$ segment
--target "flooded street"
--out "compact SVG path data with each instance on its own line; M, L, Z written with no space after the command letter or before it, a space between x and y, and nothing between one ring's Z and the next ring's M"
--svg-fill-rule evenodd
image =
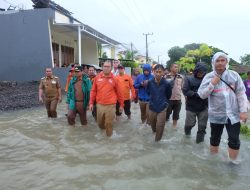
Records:
M192 131L192 139L184 136L183 128L185 115L184 104L182 108L181 119L176 130L171 129L171 123L167 123L161 143L155 143L151 129L140 124L139 106L132 103L132 119L128 120L124 116L114 124L114 134L111 138L107 138L104 132L100 131L90 113L88 113L88 127L81 127L77 116L77 128L68 127L65 115L67 106L63 103L58 106L58 119L47 119L46 112L43 107L0 114L0 190L17 189L23 190L32 189L40 190L49 189L53 190L70 189L74 190L81 189L105 190L116 189L132 189L155 190L170 189L177 190L182 189L191 190L235 190L244 190L249 189L250 169L250 141L241 136L240 165L229 163L227 155L227 136L225 130L223 136L219 154L215 156L209 154L209 128L205 139L205 143L197 145L195 141L196 127Z

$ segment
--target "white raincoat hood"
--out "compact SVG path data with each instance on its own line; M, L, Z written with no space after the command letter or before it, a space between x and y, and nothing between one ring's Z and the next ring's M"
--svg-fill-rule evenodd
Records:
M212 64L211 62L213 70L215 70L214 66L215 66L216 61L219 57L223 57L227 59L226 71L228 68L229 70L229 63L230 59L225 53L221 52L216 52L218 53L215 53L212 59Z

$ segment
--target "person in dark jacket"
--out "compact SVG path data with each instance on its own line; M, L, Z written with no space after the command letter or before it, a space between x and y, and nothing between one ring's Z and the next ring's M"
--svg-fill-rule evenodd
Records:
M166 119L166 112L168 104L168 102L171 96L172 90L171 86L168 81L164 78L163 79L164 73L164 68L162 65L158 64L153 68L154 74L154 78L150 79L148 83L148 87L147 89L149 93L149 115L150 123L152 130L155 134L155 141L160 141L162 137L165 125Z
M138 76L135 81L134 84L135 89L138 89L138 93L140 109L141 113L141 119L142 123L144 123L149 124L148 111L149 93L148 95L147 87L148 81L153 78L153 75L151 73L151 66L148 64L144 64L143 69L143 73Z
M199 88L203 78L207 72L207 67L204 63L198 62L193 72L193 75L189 76L186 77L184 81L183 90L182 88L183 93L186 98L186 117L184 130L186 135L191 135L191 129L195 126L196 122L196 116L198 120L198 129L196 137L196 143L199 143L204 141L204 137L206 133L206 129L208 117L208 100L206 99L201 99L198 94L197 92Z

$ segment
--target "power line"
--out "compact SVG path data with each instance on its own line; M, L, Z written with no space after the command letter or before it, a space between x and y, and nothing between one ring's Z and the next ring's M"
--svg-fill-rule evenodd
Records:
M135 6L136 10L138 10L138 12L142 19L144 24L144 26L148 26L148 22L143 15L140 8L139 7L136 1L137 0L132 0L132 1Z
M113 0L109 1L115 6L115 8L119 10L119 12L123 14L129 21L133 23L135 20L131 19L128 15L124 14L126 13L122 10L124 9L122 9L115 3L117 2ZM135 25L137 26L136 22Z

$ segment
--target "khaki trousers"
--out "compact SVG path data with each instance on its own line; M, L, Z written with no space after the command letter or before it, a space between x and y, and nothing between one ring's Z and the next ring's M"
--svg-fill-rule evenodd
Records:
M107 136L111 136L113 132L113 121L115 117L116 105L116 104L109 105L105 105L97 104L97 122L100 129L104 129L106 130L106 134Z
M75 105L76 109L74 110L70 110L69 108L68 112L68 116L67 117L69 126L70 125L74 125L75 123L76 114L78 113L80 118L81 125L87 125L87 113L86 109L83 108L83 102L76 102Z
M56 99L51 100L47 99L45 101L45 105L47 112L48 117L55 118L57 117L57 113L56 110L58 102L58 100Z
M149 109L149 117L150 123L152 130L152 131L156 133L155 136L155 141L160 141L162 137L164 130L166 119L166 109L165 109L161 112L160 113L154 112L153 111Z
M148 115L149 109L149 102L147 102L139 101L140 108L141 114L141 119L142 123L145 123L145 121L148 125L149 123L149 113Z

